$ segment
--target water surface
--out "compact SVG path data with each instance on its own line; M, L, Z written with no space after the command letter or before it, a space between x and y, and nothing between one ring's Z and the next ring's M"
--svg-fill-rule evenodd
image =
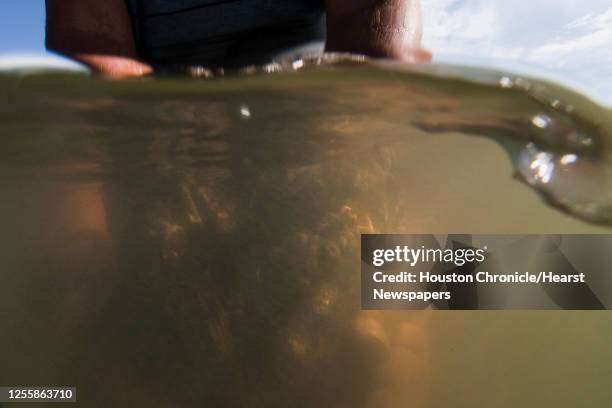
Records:
M4 76L0 78L0 218L3 227L0 233L0 321L0 384L76 385L81 406L275 406L394 407L555 406L609 406L612 398L608 385L612 364L612 318L606 312L361 312L359 304L359 233L610 233L610 112L562 87L502 73L446 67L408 68L347 62L278 72L203 79L169 77L134 81L105 81L77 75Z

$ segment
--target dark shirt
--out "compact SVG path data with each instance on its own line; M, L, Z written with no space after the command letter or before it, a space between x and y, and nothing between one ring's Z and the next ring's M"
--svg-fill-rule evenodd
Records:
M322 0L126 0L132 19L136 44L141 58L155 65L168 64L194 64L212 67L234 67L269 62L279 55L309 43L322 43L325 39L325 15Z

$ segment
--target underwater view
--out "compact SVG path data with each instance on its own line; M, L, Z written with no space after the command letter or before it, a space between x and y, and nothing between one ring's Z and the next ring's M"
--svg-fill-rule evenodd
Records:
M609 109L561 85L506 72L447 65L406 65L374 62L355 57L330 55L226 74L195 68L137 80L109 81L73 72L9 73L0 76L0 278L0 384L76 385L82 406L365 407L604 407L612 405L612 315L605 311L363 311L360 304L360 233L609 234L612 230L612 119Z

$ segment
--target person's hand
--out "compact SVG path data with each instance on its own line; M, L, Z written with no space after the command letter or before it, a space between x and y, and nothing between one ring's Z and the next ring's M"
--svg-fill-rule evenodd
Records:
M422 27L420 5L420 0L326 0L327 24L327 32L326 51L333 51L357 53L373 57L390 58L408 62L425 62L431 60L431 54L421 47Z
M151 66L138 60L134 57L124 57L113 55L77 53L76 53L66 54L71 58L85 65L90 68L92 72L110 78L120 78L145 76L154 72Z
M118 77L141 76L149 74L153 71L150 66L138 60L130 20L124 0L46 0L47 13L46 36L46 44L48 49L57 52L86 65L94 72L109 77Z

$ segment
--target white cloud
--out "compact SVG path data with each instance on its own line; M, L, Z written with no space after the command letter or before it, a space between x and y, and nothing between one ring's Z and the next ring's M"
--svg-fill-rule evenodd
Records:
M598 59L609 54L607 51L612 45L612 6L610 9L600 15L587 14L565 25L564 38L557 39L538 47L531 51L531 59L538 61L555 61L555 59L562 58L561 63L564 64L580 59L578 53L583 54L588 53L588 55L579 55L593 58L597 54L603 54L598 56Z
M486 7L475 9L466 5L460 8L461 4L461 0L437 0L424 3L424 12L427 29L425 32L425 39L432 39L432 41L461 39L465 41L482 39L493 26L493 24L497 18L494 7Z
M561 77L588 90L593 95L612 104L612 54L607 51L612 43L612 7L609 0L540 0L518 1L496 0L422 0L424 19L424 45L432 50L437 60L465 61L466 63L487 61L492 65L511 68L527 64L536 68L544 74L548 73L555 77Z
M5 71L28 71L51 70L60 70L83 71L87 71L82 65L68 59L49 53L8 53L4 54L0 54L0 72Z

